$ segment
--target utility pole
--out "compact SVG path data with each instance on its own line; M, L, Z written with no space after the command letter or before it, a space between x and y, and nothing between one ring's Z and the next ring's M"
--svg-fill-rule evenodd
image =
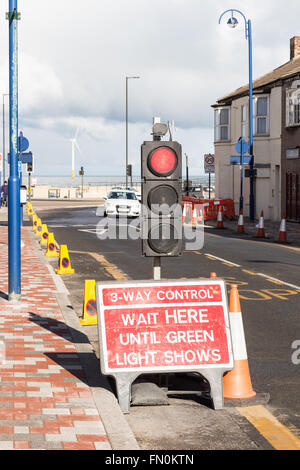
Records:
M18 32L17 21L21 18L17 10L17 0L9 0L9 11L7 15L9 23L9 118L10 140L10 173L8 183L8 280L9 288L8 296L10 301L17 300L21 300L21 238L20 215L20 182L18 168Z
M189 169L188 160L188 156L189 155L185 154L186 158L186 177L187 183L186 190L186 194L189 198Z
M3 99L3 135L3 180L4 182L6 177L5 166L5 157L6 153L5 148L5 100L5 96L9 96L9 94L4 94L2 95Z

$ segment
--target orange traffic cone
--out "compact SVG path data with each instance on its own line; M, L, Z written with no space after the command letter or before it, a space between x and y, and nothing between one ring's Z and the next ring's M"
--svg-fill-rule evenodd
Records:
M237 229L237 233L242 234L244 234L245 233L244 226L243 209L241 209L240 212L238 223Z
M217 223L216 227L217 229L221 229L224 228L223 221L222 210L222 206L219 206L218 212Z
M204 224L204 217L202 207L204 206L200 206L199 210L199 214L198 223L199 224L203 226Z
M210 275L210 278L217 278L217 274L214 272L213 271Z
M185 223L186 215L186 204L184 203L183 208L182 217L182 221L183 225Z
M192 225L197 225L198 221L197 209L195 206L192 214Z
M287 242L286 224L286 216L283 216L281 223L280 228L278 239L278 242L285 243Z
M224 398L231 399L247 399L256 396L256 392L253 390L250 376L246 346L239 295L237 285L232 285L231 288L229 303L229 313L230 327L232 339L234 363L234 369L226 373L223 378L223 386Z
M261 238L265 238L264 220L264 214L262 210L259 221L258 228L256 235L256 237Z

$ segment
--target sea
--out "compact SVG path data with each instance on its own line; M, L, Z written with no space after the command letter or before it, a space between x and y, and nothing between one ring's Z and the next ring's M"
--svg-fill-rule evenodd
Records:
M82 180L81 176L76 176L73 180L71 176L32 175L31 177L32 185L37 186L49 186L55 188L72 187L77 188L82 184ZM83 182L85 186L100 186L123 185L125 184L125 176L94 176L84 175ZM207 175L194 176L190 176L191 185L208 185L209 181L209 176ZM141 181L139 176L132 176L132 186L140 185ZM22 183L28 185L28 176L23 174ZM214 185L214 175L211 175L211 185ZM129 185L131 185L130 177L129 179Z

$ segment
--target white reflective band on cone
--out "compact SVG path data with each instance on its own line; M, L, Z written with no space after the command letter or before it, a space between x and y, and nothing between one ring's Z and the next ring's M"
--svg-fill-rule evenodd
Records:
M234 360L243 360L247 359L247 351L246 347L244 331L242 317L241 313L230 313L230 326L232 338L233 354Z
M286 220L284 219L281 221L280 232L285 232L286 230Z

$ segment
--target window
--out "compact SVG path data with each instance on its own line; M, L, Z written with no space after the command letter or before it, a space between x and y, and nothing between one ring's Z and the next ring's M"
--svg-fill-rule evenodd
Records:
M247 135L248 132L247 127L247 112L248 110L247 105L243 105L241 108L241 136L245 138L249 137Z
M286 91L286 126L295 126L300 125L300 80L295 80L292 85L291 88Z
M269 133L269 96L261 96L259 97L254 97L254 135L264 135Z
M215 141L229 141L230 139L230 108L220 108L215 110Z

